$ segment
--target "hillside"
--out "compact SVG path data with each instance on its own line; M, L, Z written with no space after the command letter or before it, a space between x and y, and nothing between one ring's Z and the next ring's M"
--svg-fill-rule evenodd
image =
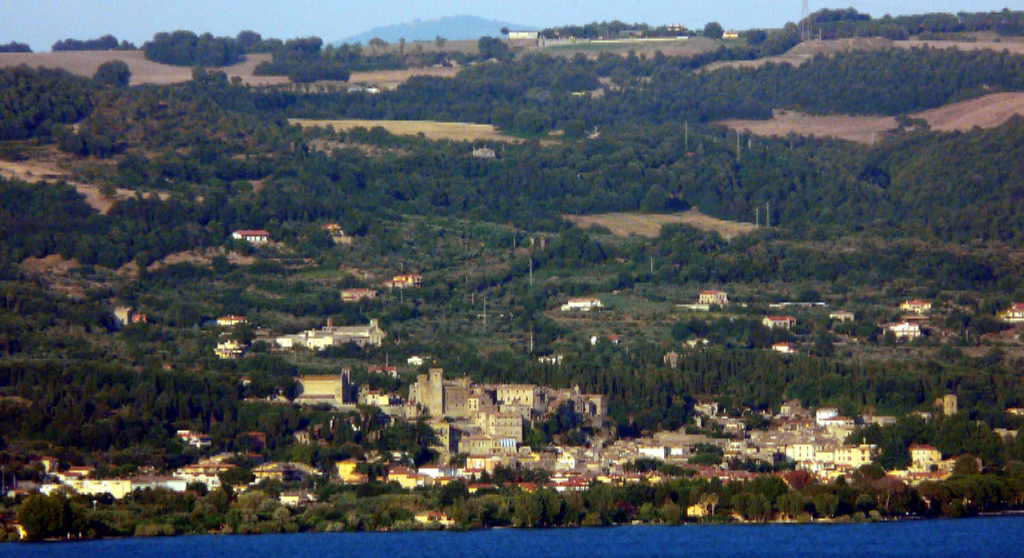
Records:
M412 22L376 27L361 33L337 40L334 44L351 43L367 44L371 38L379 38L390 43L397 42L403 38L407 41L431 41L438 37L442 37L448 40L474 40L483 36L501 37L501 29L526 30L532 27L468 15L446 16L435 20L416 20Z

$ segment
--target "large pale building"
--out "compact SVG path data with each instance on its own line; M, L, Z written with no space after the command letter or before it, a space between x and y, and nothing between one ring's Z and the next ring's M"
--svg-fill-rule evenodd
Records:
M334 326L330 319L326 326L320 329L309 330L295 334L276 337L276 343L280 348L287 349L302 347L318 351L334 346L353 343L361 347L370 346L380 346L387 334L380 326L377 319L371 319L367 325L345 326Z
M351 382L351 373L349 369L343 369L338 375L317 375L301 376L297 379L301 388L301 392L295 401L304 404L312 404L325 403L337 406L348 405L354 405L357 401L357 387Z

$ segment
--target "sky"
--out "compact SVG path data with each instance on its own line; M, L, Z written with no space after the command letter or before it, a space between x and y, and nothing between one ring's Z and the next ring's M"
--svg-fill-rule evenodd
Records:
M456 0L415 1L410 0L3 0L3 15L0 19L0 43L15 41L27 43L36 51L48 51L53 43L64 38L89 39L109 33L140 45L159 31L182 29L231 36L244 29L256 30L265 37L287 38L316 35L329 42L380 26L457 15L473 15L537 28L615 19L653 24L678 23L694 28L716 20L729 29L778 27L800 18L801 0L722 0L716 3L699 0ZM1021 8L1022 0L837 0L832 4L810 0L810 10L851 7L874 16L933 12L986 11Z

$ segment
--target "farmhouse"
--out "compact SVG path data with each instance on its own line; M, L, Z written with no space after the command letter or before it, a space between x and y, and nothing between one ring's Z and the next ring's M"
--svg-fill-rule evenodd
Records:
M999 313L999 318L1008 323L1019 323L1024 322L1024 303L1013 303L1008 309Z
M323 225L323 229L328 232L334 243L337 244L351 245L353 242L353 237L345 233L341 226L336 223L328 223Z
M320 329L309 330L295 334L280 336L275 341L279 348L290 349L297 347L303 347L319 351L329 347L353 343L361 347L370 346L380 347L386 334L381 328L377 319L371 319L368 325L346 326L334 326L332 320L328 319L327 325Z
M698 295L698 304L715 305L722 306L728 304L728 297L726 291L714 290L703 290Z
M270 239L270 233L265 230L237 230L232 233L231 238L237 240L242 240L253 245L263 245L269 243Z
M837 311L829 314L829 319L839 322L851 322L855 320L855 316L854 313L847 311Z
M212 440L209 435L194 432L190 430L178 430L176 434L177 437L188 445L198 449L202 449L212 446Z
M922 334L920 326L918 324L905 321L896 323L888 324L884 328L886 332L891 333L898 339L914 339L919 338Z
M400 274L393 277L391 281L385 282L385 287L403 289L406 288L412 288L421 286L423 278L421 274Z
M565 312L570 311L588 311L602 308L603 306L601 301L596 298L572 298L565 304L561 306L561 311Z
M512 31L510 30L508 34L509 40L527 40L532 39L536 40L538 37L538 31Z
M415 514L414 518L417 523L424 524L437 524L446 527L454 525L454 521L446 514L442 512L432 511L422 511Z
M783 342L772 344L772 350L778 352L785 354L794 354L797 352L796 347L793 343Z
M214 350L216 356L222 359L236 359L242 356L246 349L246 345L233 339L229 339L222 342L218 343Z
M774 329L779 328L788 330L795 326L797 322L796 318L791 316L765 316L762 321L762 324L769 329Z
M901 311L910 312L916 314L927 314L932 308L932 304L931 302L919 299L910 299L903 302L900 306Z
M246 317L237 315L228 315L217 318L216 322L218 326L223 327L231 327L248 323Z
M134 308L127 306L117 306L114 310L115 321L120 329L130 324L143 323L148 323L148 318L146 314L136 312Z
M472 151L472 156L476 158L487 159L496 159L496 153L494 149L489 148L485 147L480 147L482 148L477 148Z
M722 38L724 39L731 40L738 39L739 37L739 33L734 31L727 31L723 33Z
M376 299L378 293L375 289L361 288L351 288L341 290L341 298L343 302L357 302L363 300L371 300Z

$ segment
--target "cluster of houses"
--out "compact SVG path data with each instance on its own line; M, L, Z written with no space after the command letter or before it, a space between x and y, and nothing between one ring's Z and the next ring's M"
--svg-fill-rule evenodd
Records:
M271 240L271 236L270 232L262 229L242 229L231 232L231 238L234 240L242 241L254 246L264 246L270 244ZM350 235L346 234L342 227L336 223L326 223L321 227L327 233L335 244L348 245L352 245L354 238Z
M562 390L519 384L478 385L463 379L446 380L438 368L420 376L405 405L426 415L442 443L440 463L413 468L406 454L369 452L368 461L338 460L330 472L335 482L355 485L375 481L395 483L406 489L465 482L470 493L499 487L479 481L482 475L502 466L546 471L547 483L513 483L520 489L533 491L543 487L561 492L586 490L595 481L609 484L658 483L671 477L656 471L637 473L632 466L639 460L655 460L692 470L699 478L738 481L752 479L760 474L728 467L732 460L778 463L784 457L820 481L831 481L875 460L881 450L872 444L851 444L844 441L863 424L893 425L896 417L865 415L856 419L842 416L836 408L805 409L798 400L785 402L776 414L764 413L771 420L769 428L749 430L742 419L722 414L715 400L699 401L695 407L699 427L719 429L727 437L688 433L684 430L658 432L640 439L596 440L589 446L551 446L538 451L521 444L523 426L569 403L589 420L600 420L605 414L603 397L579 393L578 389ZM44 457L39 460L45 473L43 483L15 488L15 495L37 491L47 494L64 489L91 496L109 495L119 500L136 490L161 489L182 492L199 483L212 490L221 486L228 473L237 467L231 461L235 454L224 452L161 475L150 469L129 478L97 478L94 467L78 466L61 470L57 458ZM928 444L912 444L908 448L912 463L904 470L890 471L886 474L911 485L950 477L960 456L944 456L940 450ZM240 492L266 480L293 483L322 477L322 472L304 463L264 462L251 469L254 479L248 484L231 486ZM300 507L316 500L308 490L287 490L280 495L281 504ZM210 437L204 434L182 429L176 434L183 443L198 449L210 449ZM723 460L723 465L694 465L689 460L714 447ZM950 415L958 412L956 395L949 394L935 401L936 413ZM446 524L451 520L441 513L422 512L416 521ZM310 431L298 431L294 438L301 443L314 443ZM698 507L687 512L690 517L702 517L708 513ZM263 434L247 432L258 446ZM466 457L463 463L449 460L458 453ZM259 453L248 453L245 458L259 462ZM1008 409L1009 413L1024 414L1024 409ZM1017 436L1016 431L1004 431L1002 436Z

